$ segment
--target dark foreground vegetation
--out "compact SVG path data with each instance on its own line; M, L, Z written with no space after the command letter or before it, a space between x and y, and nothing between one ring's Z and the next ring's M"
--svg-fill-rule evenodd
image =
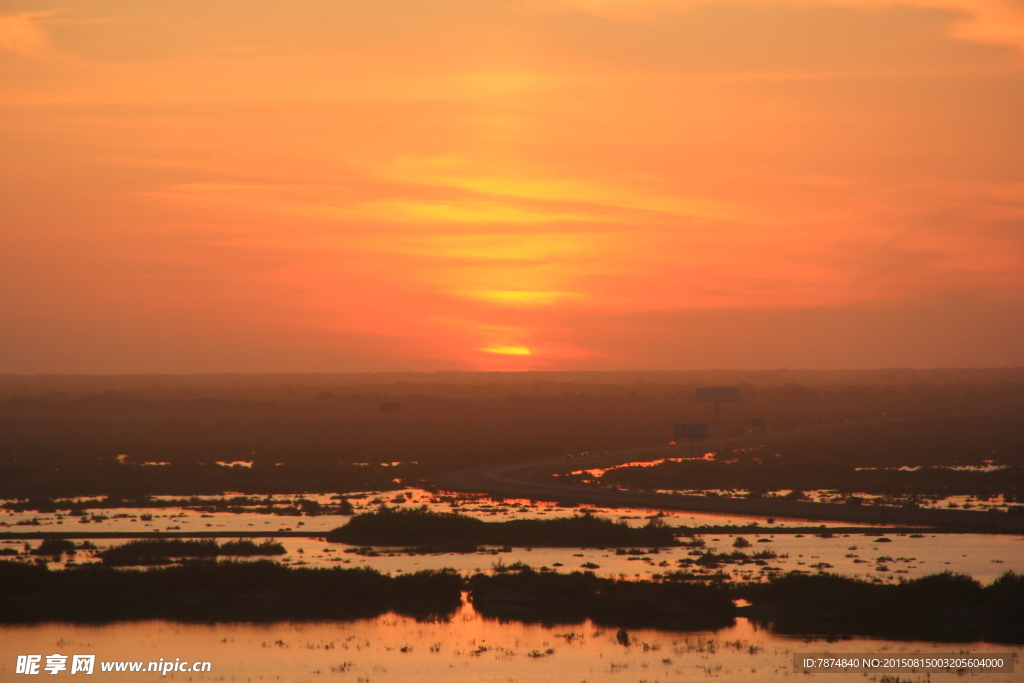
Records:
M139 619L166 619L207 622L366 618L378 616L390 611L419 618L432 618L451 614L460 606L463 578L451 571L427 571L391 577L369 569L342 569L290 568L267 561L245 562L220 562L197 560L182 565L141 571L117 569L93 564L53 572L42 566L0 560L0 620L11 623L57 620L93 622Z
M905 639L944 641L948 642L985 640L991 642L1024 643L1024 576L1009 572L985 587L969 576L946 573L927 576L898 584L877 584L834 575L808 575L790 574L761 585L736 586L733 593L751 601L753 605L742 610L745 615L770 626L773 631L786 634L813 634L869 636L896 640Z
M609 627L702 630L728 626L737 615L747 616L777 633L831 637L867 636L894 640L979 641L1024 644L1024 576L1009 572L985 587L968 576L945 573L894 584L881 584L826 574L806 575L793 573L758 584L730 584L724 577L698 577L674 571L660 581L630 581L600 578L589 572L561 574L520 564L496 567L493 575L478 574L466 580L453 570L428 571L392 577L371 569L285 567L268 561L247 562L192 560L180 565L142 570L124 570L93 563L51 572L45 565L0 560L0 622L13 623L44 621L100 622L136 619L166 619L207 622L369 618L391 611L421 619L452 617L461 603L461 593L467 589L476 611L489 618L547 624L592 621ZM751 601L749 607L734 607L736 597Z
M877 438L779 453L793 465L787 475L799 476L805 467L840 460L850 467L946 464L953 458L970 465L993 458L1023 457L1024 369L995 370L869 371L462 373L377 373L361 375L37 376L0 376L0 498L59 497L114 494L129 499L156 494L185 496L235 491L250 494L383 490L419 484L449 470L669 442L676 421L713 421L714 406L695 402L696 386L740 386L742 402L723 406L712 437L741 435L756 417L775 430L835 421L877 419L883 411L894 422L910 417L929 418L890 443ZM752 472L750 484L729 482L726 489L775 485ZM830 488L810 479L778 488ZM399 403L400 411L381 412L381 403Z
M678 545L673 530L654 517L646 527L636 528L586 513L577 516L543 520L526 519L497 522L488 522L455 513L432 512L426 508L392 508L382 505L377 511L354 516L348 524L327 533L327 541L359 545L394 546L424 546L455 550L472 550L481 545L528 547L600 547L667 546Z
M249 557L283 555L286 551L283 545L269 539L258 544L246 538L219 544L214 540L151 539L142 539L111 547L97 554L108 566L129 566L170 564L174 558L215 558L219 556Z
M659 583L598 578L592 572L565 574L537 572L526 566L516 570L497 573L491 576L479 574L469 580L470 595L475 609L486 617L508 620L545 623L578 623L587 618L601 625L631 628L657 628L687 630L717 629L730 625L735 615L735 607L727 591L719 585L700 583L667 582Z
M728 584L724 575L698 577L680 572L670 572L662 582L624 581L597 578L591 573L556 574L519 565L489 576L480 574L469 579L470 594L477 611L491 618L547 623L577 623L587 618L607 626L677 629L711 629L728 625L736 615L748 616L776 633L833 637L868 636L895 640L974 641L1024 643L1024 576L1009 572L984 588L969 576L942 573L896 584L880 584L828 574L808 575L794 573L760 584ZM753 603L748 607L734 608L733 598L744 598Z

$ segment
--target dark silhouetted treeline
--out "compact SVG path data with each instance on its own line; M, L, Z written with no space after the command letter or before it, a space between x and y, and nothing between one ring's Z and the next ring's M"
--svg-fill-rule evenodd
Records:
M116 569L93 563L51 572L45 565L0 560L0 621L7 623L46 621L98 622L155 618L188 621L265 621L375 617L390 611L419 618L451 617L461 603L461 592L467 587L475 609L488 618L546 623L579 623L588 618L601 625L626 628L713 629L730 625L737 614L747 616L778 633L837 637L866 636L897 640L1024 642L1024 576L1008 572L986 587L967 576L944 573L890 585L826 574L810 575L792 573L761 584L729 584L723 575L675 576L662 582L604 579L589 573L560 574L517 564L491 575L477 574L466 581L453 570L429 571L391 577L370 569L285 567L268 561L224 562L193 560L180 565L143 571ZM733 598L746 598L752 605L736 609Z
M749 617L779 634L841 637L866 636L897 640L978 641L1024 643L1024 576L1008 572L987 587L968 576L943 573L895 584L884 584L826 574L810 575L793 573L759 584L728 584L724 575L673 575L670 580L659 582L601 579L588 572L565 575L522 566L490 576L479 574L469 580L470 595L477 610L487 617L545 623L577 623L587 618L607 626L686 629L718 628L729 624L737 613ZM750 607L734 608L733 597L751 601Z
M962 426L956 415L998 415L1019 422L1024 409L1024 369L830 372L413 373L347 375L56 376L0 376L0 497L103 495L194 495L237 491L251 494L380 490L418 483L450 469L669 442L674 423L712 421L713 405L694 401L697 386L738 385L743 401L721 406L721 422L712 425L712 436L741 435L755 417L776 430L832 421L928 416L950 421L946 432L954 435ZM982 453L986 437L968 424L960 441L974 453ZM398 403L398 412L381 412L381 403ZM252 462L252 466L222 466L216 463Z
M898 584L881 584L832 575L801 575L793 573L761 585L753 584L734 588L734 593L751 601L752 606L742 611L779 633L869 636L890 639L948 641L978 641L1024 643L1024 576L1009 572L985 587L970 576L946 573L927 576Z
M381 507L377 511L354 516L349 523L326 534L327 541L359 545L396 546L421 546L459 548L473 548L479 545L533 547L603 547L666 546L678 545L673 529L664 525L656 518L643 528L632 528L625 524L587 514L551 519L524 519L501 522L489 522L453 513L432 512L425 507L417 509Z
M530 567L522 567L515 571L500 572L493 575L477 574L469 579L470 596L475 609L486 617L544 623L578 623L586 619L608 626L636 628L715 629L731 625L736 609L727 591L719 585L673 582L660 583L618 580L596 577L592 572L565 574L533 571Z
M460 606L463 578L451 571L427 571L391 577L369 569L344 569L290 568L268 561L242 562L220 562L197 560L181 565L144 571L115 569L94 563L52 572L43 566L0 560L0 621L11 623L51 620L97 622L156 618L189 621L263 621L375 617L390 611L419 618L450 615Z

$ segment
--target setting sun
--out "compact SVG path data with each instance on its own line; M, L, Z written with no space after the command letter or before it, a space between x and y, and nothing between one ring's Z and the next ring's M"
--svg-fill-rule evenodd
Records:
M481 349L483 351L487 353L503 355L526 356L531 355L529 348L517 346L494 346Z

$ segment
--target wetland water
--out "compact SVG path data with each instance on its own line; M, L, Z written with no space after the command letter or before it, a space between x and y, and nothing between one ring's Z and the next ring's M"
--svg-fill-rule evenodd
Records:
M827 572L888 581L947 571L969 574L985 584L1009 570L1024 574L1024 537L1012 535L926 533L922 535L838 533L827 539L815 534L776 533L772 530L809 526L808 522L759 518L667 511L661 519L671 526L745 526L758 521L758 530L735 533L702 534L704 548L663 548L656 553L618 555L615 550L590 548L512 548L510 552L450 553L411 556L393 548L378 547L358 555L352 545L325 542L314 535L346 524L350 517L337 515L291 516L252 511L238 513L175 508L93 508L83 518L62 513L0 512L1 531L77 532L248 532L264 534L291 531L312 533L310 538L278 537L288 554L271 558L295 566L367 566L386 572L405 572L450 567L464 573L489 571L493 565L519 562L564 572L589 569L599 576L648 579L660 573L682 568L680 562L706 551L732 553L737 536L749 542L746 553L770 550L777 556L761 564L729 564L716 569L690 568L695 573L724 571L743 580L789 571ZM410 489L400 493L349 495L356 513L373 511L382 503L407 507L426 505L432 510L452 511L490 521L533 518L542 519L569 516L584 510L634 526L643 526L656 511L641 509L566 508L554 504L515 500L495 501L482 497L442 497L423 490ZM25 544L36 548L40 541L0 540L0 550L24 552ZM100 549L124 543L126 539L88 539ZM74 563L95 561L90 551L77 552ZM820 526L822 532L841 527L848 531L859 526L845 523ZM292 502L295 496L272 496L278 506ZM330 494L303 497L328 505ZM50 568L60 568L62 563L50 562ZM20 559L33 561L37 558L22 555Z
M91 625L52 623L0 627L0 680L19 680L14 672L17 655L94 654L99 661L209 660L211 673L104 673L97 668L91 680L268 681L443 682L615 681L778 680L791 677L793 652L976 653L1015 652L1018 659L1024 648L982 643L956 644L853 639L835 642L778 636L740 617L732 626L712 632L632 630L625 634L587 622L558 625L525 624L484 618L466 601L450 619L424 622L393 614L353 621L253 624L201 624L148 621ZM663 522L675 526L760 524L755 532L704 534L705 548L664 548L655 554L617 554L613 549L513 548L511 552L411 555L380 547L358 555L350 545L325 543L314 535L347 523L347 516L284 516L258 512L208 512L179 508L90 509L87 524L66 513L4 512L0 516L4 531L193 531L309 531L313 538L280 538L288 553L274 559L295 566L366 566L393 573L451 567L466 575L519 561L565 573L587 564L599 576L651 579L656 574L677 569L695 551L732 552L737 535L750 542L747 553L771 549L777 556L765 565L726 565L714 570L691 567L687 571L726 571L735 579L757 578L778 571L824 571L888 582L948 570L967 573L986 584L1007 570L1024 572L1024 541L1019 536L970 534L884 535L847 530L830 536L774 532L764 519L676 512L663 514ZM645 525L653 510L569 508L549 504L467 497L440 497L425 491L350 496L357 513L374 510L381 502L458 512L490 521L567 516L584 509L635 526ZM1020 661L1015 674L900 674L900 681L978 680L993 683L1020 679ZM813 681L881 680L881 675L813 674ZM0 547L22 551L26 541L4 540ZM806 522L776 521L774 529L806 526ZM91 551L80 551L74 562L94 561ZM125 540L96 539L99 549ZM295 497L275 496L283 505ZM327 495L304 497L329 502ZM22 554L21 562L42 559Z
M143 673L103 673L98 668L90 680L266 681L295 683L333 681L359 683L525 683L614 681L623 683L718 680L773 681L793 678L792 653L826 652L833 653L1016 653L1015 674L901 674L901 680L916 681L975 680L987 683L1020 681L1021 646L910 642L852 639L835 642L777 636L740 617L733 626L716 631L682 632L606 629L588 622L548 626L485 619L466 602L451 619L425 622L389 614L374 619L334 622L205 625L150 621L93 626L52 624L0 628L0 680L19 680L12 672L18 654L95 654L98 662L175 660L212 662L209 674L171 673L165 677ZM834 681L881 680L877 675L819 673L803 679L822 683Z

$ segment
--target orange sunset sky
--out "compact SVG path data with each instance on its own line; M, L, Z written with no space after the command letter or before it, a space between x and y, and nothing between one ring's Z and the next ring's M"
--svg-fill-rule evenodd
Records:
M153 0L0 1L0 372L258 372L472 369L831 368L1024 365L1024 5L1018 0Z

